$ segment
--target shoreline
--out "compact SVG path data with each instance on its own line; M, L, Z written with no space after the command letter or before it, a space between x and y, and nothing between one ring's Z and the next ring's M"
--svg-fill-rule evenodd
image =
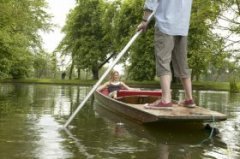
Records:
M63 85L75 85L86 86L90 86L94 85L97 81L93 80L69 80L49 79L2 79L4 80L0 80L0 83L14 83L33 84L44 84ZM193 90L206 90L225 91L230 91L230 87L229 82L221 82L205 81L202 81L198 82L193 82ZM127 84L132 87L151 88L159 88L160 86L159 81L145 81L141 82L137 81L123 81ZM180 83L173 83L172 85L172 89L182 89L182 87Z

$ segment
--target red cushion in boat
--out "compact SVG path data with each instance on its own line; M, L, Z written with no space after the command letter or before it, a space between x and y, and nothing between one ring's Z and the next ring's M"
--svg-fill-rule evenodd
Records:
M102 89L100 92L104 95L106 95L106 97L109 93L108 89Z
M143 95L152 96L161 96L162 94L161 90L119 90L117 95L118 97L131 96Z

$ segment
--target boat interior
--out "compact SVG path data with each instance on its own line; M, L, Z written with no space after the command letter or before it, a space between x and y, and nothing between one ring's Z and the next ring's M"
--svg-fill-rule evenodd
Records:
M117 93L117 98L116 100L126 103L133 104L140 104L151 103L161 98L161 90L148 91L142 90L119 90ZM105 95L109 95L108 94L107 90L102 90L101 93Z

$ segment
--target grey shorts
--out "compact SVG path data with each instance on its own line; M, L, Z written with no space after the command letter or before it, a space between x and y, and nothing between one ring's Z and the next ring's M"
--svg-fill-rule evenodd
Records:
M191 71L188 66L187 59L187 37L185 36L176 36L168 35L164 33L160 32L158 28L155 28L154 43L155 50L156 68L156 73L158 77L165 75L171 75L170 61L171 62L172 61L173 68L174 72L174 76L182 78L187 78L191 76Z

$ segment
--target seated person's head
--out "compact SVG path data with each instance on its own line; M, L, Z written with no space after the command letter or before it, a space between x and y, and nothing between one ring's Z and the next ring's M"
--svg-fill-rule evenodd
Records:
M110 75L110 80L113 81L118 81L120 79L120 75L118 71L112 71Z

